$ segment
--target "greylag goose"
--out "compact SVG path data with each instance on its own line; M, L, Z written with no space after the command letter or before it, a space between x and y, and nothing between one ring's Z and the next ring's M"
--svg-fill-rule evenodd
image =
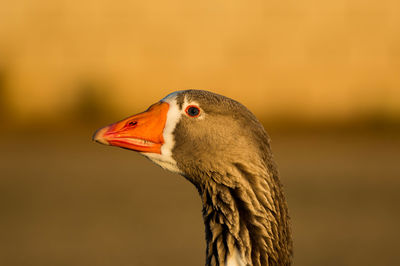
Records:
M164 169L180 174L196 186L202 200L207 247L206 254L206 265L290 265L292 256L292 244L290 224L287 206L276 167L273 161L268 135L258 120L245 106L231 99L211 92L198 90L186 90L172 93L149 107L146 111L99 129L92 138L99 143L124 148L139 152Z

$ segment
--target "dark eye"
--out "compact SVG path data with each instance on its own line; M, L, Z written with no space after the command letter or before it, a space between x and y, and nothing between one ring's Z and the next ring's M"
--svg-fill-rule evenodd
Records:
M186 113L191 117L197 117L200 113L200 109L196 106L188 106L186 109Z

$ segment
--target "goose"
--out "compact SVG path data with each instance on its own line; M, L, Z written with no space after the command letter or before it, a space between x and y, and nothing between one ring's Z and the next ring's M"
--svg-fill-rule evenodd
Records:
M223 265L291 265L292 257L292 240L288 208L271 150L269 137L260 122L244 105L227 97L203 90L184 90L174 92L152 105L145 111L99 129L93 136L93 140L102 144L124 148L138 152L163 168L182 175L196 187L201 198L203 207L202 211L205 227L206 249L206 266Z

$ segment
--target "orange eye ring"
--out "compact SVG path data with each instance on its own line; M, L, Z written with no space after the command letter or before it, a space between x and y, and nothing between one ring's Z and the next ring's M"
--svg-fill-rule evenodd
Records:
M199 116L201 112L200 113L200 108L198 106L192 105L190 105L186 107L185 111L188 116L194 118Z

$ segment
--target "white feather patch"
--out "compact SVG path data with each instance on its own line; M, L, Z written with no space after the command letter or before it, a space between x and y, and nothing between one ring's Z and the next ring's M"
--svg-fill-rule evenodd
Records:
M244 266L246 265L240 255L239 251L235 248L233 253L229 256L225 264L227 266Z
M179 107L176 100L177 95L183 91L176 91L164 97L161 101L169 104L169 109L167 115L166 123L163 132L164 143L161 147L161 154L149 153L142 153L147 157L155 163L165 169L176 173L183 174L181 170L178 167L175 161L172 156L172 151L174 147L175 143L174 135L173 133L175 129L177 124L181 118L181 116L185 114L186 107L190 105L196 105L201 109L199 105L196 101L188 102L186 97L183 104L181 109ZM200 115L193 119L205 119L206 114L201 110Z
M162 101L168 103L169 105L166 122L163 132L164 143L161 147L161 154L149 153L142 153L155 163L159 165L163 168L172 172L178 173L182 174L182 172L177 166L176 162L172 156L172 150L175 144L175 141L173 133L177 124L181 117L181 111L176 101L176 97L179 91L170 94L161 100Z

